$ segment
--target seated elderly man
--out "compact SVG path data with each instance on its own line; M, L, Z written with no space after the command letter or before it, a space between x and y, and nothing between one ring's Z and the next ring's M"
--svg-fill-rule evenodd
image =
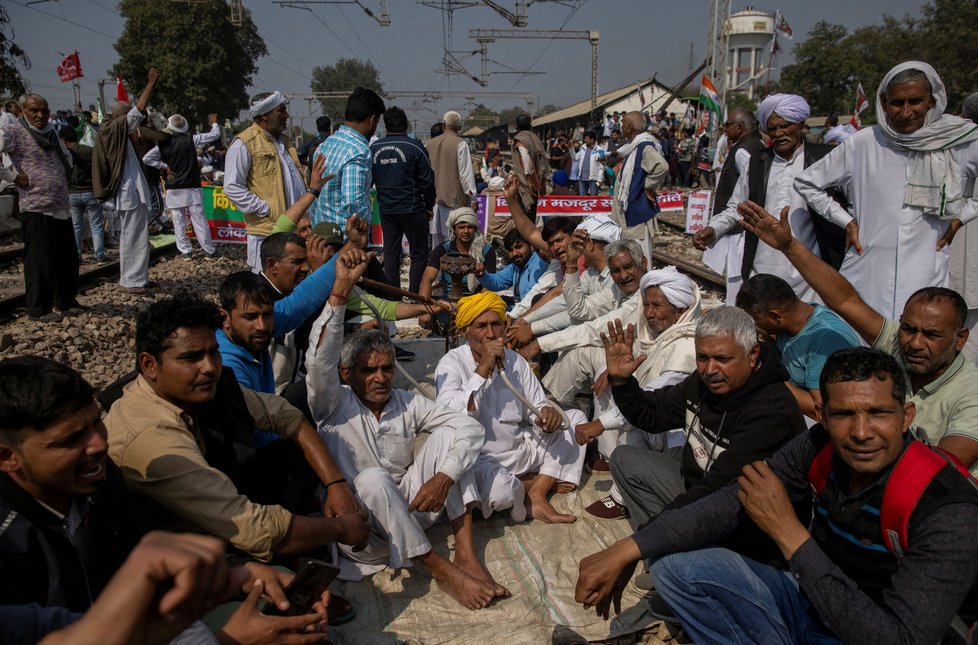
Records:
M138 316L135 347L138 375L125 386L105 417L111 459L119 466L129 486L157 503L163 528L211 533L258 560L302 554L337 541L352 545L365 545L368 530L350 489L344 484L330 486L321 518L303 515L316 508L316 488L343 478L328 449L321 442L314 427L299 412L280 397L240 387L230 369L224 369L214 329L222 323L217 306L196 297L181 296L156 302ZM254 432L256 427L287 439L257 450ZM115 394L102 393L103 404Z
M695 330L701 316L699 289L692 280L671 267L646 273L639 284L644 307L622 323L635 325L639 353L649 357L635 372L636 379L649 391L679 383L695 370ZM663 451L683 447L686 437L680 427L664 434L652 434L636 429L628 423L615 405L609 390L603 346L587 346L570 350L551 372L555 379L569 378L578 381L594 379L594 420L577 428L578 441L583 443L598 439L607 431L612 436L617 435L617 444ZM627 516L627 511L617 485L613 485L608 495L585 508L590 514L605 519L617 519ZM562 392L573 389L564 387Z
M423 564L452 597L469 609L480 609L509 592L495 582L476 555L472 533L472 510L480 501L471 471L485 440L483 427L463 411L453 411L405 390L392 389L395 350L387 334L362 329L343 341L343 320L347 300L370 256L359 249L348 249L337 263L337 277L324 311L313 326L306 362L309 403L322 439L336 457L342 476L326 486L349 483L370 516L372 528L366 549L358 551L342 547L343 578L356 579L386 568L410 567L413 559ZM424 532L447 513L455 539L455 554L453 562L436 553ZM417 434L430 433L422 448L416 452Z
M974 483L940 455L910 438L915 405L909 401L904 371L890 355L866 348L849 348L830 356L821 375L820 425L809 429L768 459L746 464L737 480L687 506L664 512L648 525L581 562L575 598L607 617L612 601L619 610L621 594L638 559L651 559L655 590L695 643L918 643L963 642L964 623L978 614L978 541L973 538L978 517L978 494ZM782 571L716 545L750 522L777 544L788 571ZM880 518L890 504L887 500L896 487L920 495L906 501L902 522ZM799 518L793 507L814 502L817 512ZM958 636L950 632L955 621L963 628ZM643 601L654 606L654 596Z
M806 428L801 411L784 382L788 379L777 349L769 343L758 343L755 322L742 310L724 306L708 312L697 322L695 338L696 373L688 376L679 383L647 392L633 375L649 357L634 353L635 328L630 323L624 330L620 321L608 325L608 334L603 337L609 381L614 400L625 419L637 429L656 434L682 427L687 439L683 446L661 452L624 445L617 448L611 458L611 472L629 511L631 526L637 530L666 509L682 507L730 483L748 463L768 457ZM757 536L743 535L737 546L755 552L755 548L767 549L770 545L757 543Z
M560 428L562 421L560 413L550 405L542 386L525 359L505 347L505 303L498 295L488 292L463 298L459 302L456 323L468 343L450 351L440 360L436 369L437 403L454 410L466 410L482 424L487 434L482 456L472 469L482 502L483 514L487 517L494 511L512 508L511 517L518 522L528 517L550 523L570 523L576 520L575 515L558 513L548 500L548 494L555 488L560 492L570 492L580 483L585 449L575 441L574 427L587 420L578 410L568 411L570 427ZM541 414L531 421L531 411L504 383L496 370L505 371L515 387Z
M789 284L779 277L768 274L757 274L743 284L736 297L736 305L751 316L759 329L774 340L782 354L781 361L790 375L786 385L795 397L803 413L812 420L816 418L815 409L820 400L818 385L820 374L827 358L837 350L861 345L859 338L854 330L833 311L823 305L804 302L797 297Z

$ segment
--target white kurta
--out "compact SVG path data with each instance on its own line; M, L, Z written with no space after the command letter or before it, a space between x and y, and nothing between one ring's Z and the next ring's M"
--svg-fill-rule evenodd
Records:
M550 302L559 301L552 313L548 308L551 302L523 317L530 323L533 334L537 337L558 331L590 319L587 312L594 311L593 318L601 315L617 305L611 290L613 283L610 276L610 269L606 266L601 272L589 267L583 273L565 274L562 289L562 298Z
M496 372L488 380L475 373L477 363L468 344L449 351L439 362L436 371L437 403L454 410L468 410L470 399L475 409L469 412L485 429L485 443L482 450L483 457L475 465L473 473L482 503L483 514L488 517L494 511L511 508L513 520L520 521L526 518L523 504L524 490L518 477L528 473L537 473L577 485L580 481L585 450L576 441L574 427L587 421L579 410L566 411L572 426L547 434L535 425L533 415L506 386ZM530 402L540 409L551 405L540 383L524 358L508 348L505 352L504 366L508 377Z
M557 260L551 260L547 268L539 277L534 285L512 309L508 312L508 316L515 319L521 317L532 305L536 297L545 293L559 283L563 278L563 265ZM545 305L545 307L559 307L561 303L560 298L556 298ZM549 315L553 315L559 310L548 309Z
M798 176L794 186L807 202L833 222L844 227L854 218L823 191L830 187L841 187L847 190L859 229L859 238L864 250L860 256L851 248L843 261L841 272L853 285L867 304L886 318L899 318L906 300L918 289L930 286L948 286L948 264L950 249L936 250L937 242L946 230L948 223L917 208L904 207L903 201L909 169L909 153L885 146L886 138L877 127L861 130ZM978 141L950 149L958 161L964 178L978 176ZM971 196L958 216L965 225L978 215L978 200Z
M632 318L636 311L641 312L641 295L637 289L635 293L621 301L615 309L597 318L539 338L538 342L543 352L561 351L585 345L597 346L601 345L600 333L607 332L607 323L619 318L624 322Z
M804 171L804 146L796 150L791 160L785 160L775 153L768 177L765 199L765 209L779 220L781 211L786 205L790 208L788 217L793 234L808 248L818 256L819 250L806 202L793 186L795 178ZM798 297L805 302L820 302L817 295L783 254L759 241L757 247L750 276L741 276L744 281L753 275L764 273L777 276L788 282ZM710 224L719 236L737 232L740 228L738 222L741 218L736 207L749 198L750 171L741 174L725 209L714 217Z
M343 338L344 306L336 308L328 305L312 327L310 347L306 356L308 402L319 433L351 488L369 512L372 528L368 548L358 552L341 547L344 555L354 562L354 572L364 575L383 569L388 564L394 568L410 566L410 559L432 549L423 531L440 517L441 513L411 513L406 509L418 489L436 473L443 473L455 481L444 506L449 519L460 517L468 505L480 501L470 469L479 457L485 435L482 426L464 412L453 411L421 396L399 389L393 390L379 420L358 398L349 386L341 385L337 369ZM416 437L423 432L432 433L420 454L415 456ZM317 351L316 342L325 327L327 339ZM344 572L355 578L348 565Z
M726 305L735 306L736 296L743 282L741 274L744 245L744 231L738 226L722 235L717 234L715 244L703 252L703 261L708 267L725 276L726 282ZM746 175L750 160L750 152L743 148L738 148L735 153L734 160L738 178ZM716 231L713 221L721 215L722 211L711 218L710 226Z

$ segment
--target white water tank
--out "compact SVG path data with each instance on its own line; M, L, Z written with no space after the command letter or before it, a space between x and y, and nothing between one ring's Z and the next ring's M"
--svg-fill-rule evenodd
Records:
M753 99L757 89L762 88L765 81L763 73L769 65L771 43L774 32L775 15L749 6L743 10L731 15L726 24L729 48L727 54L727 91L743 92Z

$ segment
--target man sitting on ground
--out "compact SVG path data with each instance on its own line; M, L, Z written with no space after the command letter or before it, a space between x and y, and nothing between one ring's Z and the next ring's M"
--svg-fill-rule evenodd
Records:
M695 371L695 329L701 317L699 289L692 280L671 267L646 273L642 278L639 291L642 295L642 308L622 324L635 326L639 353L649 357L635 372L635 377L645 390L651 391L679 383ZM585 443L597 439L603 454L610 456L619 444L664 451L683 447L687 439L680 426L663 434L651 434L630 426L616 406L609 390L604 348L598 344L570 349L547 375L551 393L557 392L562 399L568 399L589 383L593 383L594 403L593 420L577 428L578 442ZM588 513L604 519L617 519L626 516L627 510L617 485L612 485L608 495L586 507ZM601 439L605 434L615 442Z
M214 330L223 323L218 307L193 296L181 296L156 302L138 316L135 344L138 376L125 386L104 420L110 436L110 453L131 488L144 494L161 506L164 525L175 530L190 529L219 537L258 560L301 554L337 541L356 546L366 544L367 526L350 489L342 481L342 475L312 426L298 410L276 395L255 392L240 386L229 368L224 371ZM302 514L316 509L314 494L320 482L330 484L322 517L309 517ZM288 438L257 450L254 431L255 427Z
M759 329L775 341L781 354L781 361L790 376L786 384L795 397L803 413L812 420L816 418L815 407L820 400L818 380L826 359L837 350L861 345L856 332L833 311L823 305L803 302L785 280L769 274L757 274L743 284L736 298L736 305L751 316Z
M587 420L579 410L567 411L572 426L561 429L561 415L549 402L542 386L525 359L505 347L505 303L496 293L486 292L460 299L455 322L468 342L443 356L436 369L437 403L454 410L466 410L482 424L486 432L486 441L482 451L483 459L478 460L472 470L482 502L483 514L487 517L495 511L511 508L511 517L519 523L528 517L550 523L568 523L576 520L575 515L558 513L548 499L548 494L556 488L557 492L569 492L579 486L585 450L575 440L574 427ZM515 386L542 414L531 420L531 412L495 373L497 369L505 371Z
M978 541L973 538L978 516L978 494L974 484L941 458L918 446L939 468L901 528L907 531L901 554L889 549L880 514L896 469L913 452L919 453L908 431L914 419L914 404L908 401L904 371L890 355L866 348L850 348L830 356L821 375L819 416L823 425L808 430L767 460L746 465L737 481L685 507L667 511L633 535L581 561L575 599L607 616L612 602L619 611L621 594L638 559L651 559L655 587L695 643L760 642L934 643L942 641L956 613L972 621L977 611L975 582L978 577ZM727 550L711 547L750 521L775 541L790 570L780 571ZM824 489L814 499L817 509L808 527L799 520L792 506L813 501L811 467L828 444L830 472L824 473Z
M481 272L477 269L477 276L480 284L490 291L497 292L512 288L513 293L513 300L518 303L525 294L529 292L536 283L541 274L546 270L547 264L520 235L518 231L512 229L503 237L503 244L510 261L508 265L495 273Z
M346 250L337 265L338 273L327 306L313 327L306 359L309 403L323 440L335 455L342 475L340 487L348 482L369 513L373 527L367 548L359 552L341 546L344 579L358 579L386 568L410 567L413 559L423 564L452 597L469 609L479 609L509 592L494 581L475 553L472 531L472 510L480 501L471 471L486 438L482 426L462 411L452 411L409 391L393 389L394 349L388 335L375 331L357 331L343 342L342 329L346 301L371 256L355 248ZM455 557L451 562L433 550L425 531L441 518L446 512L455 538ZM416 436L422 432L431 433L416 455Z
M20 605L34 608L34 616L77 618L76 612L86 611L117 571L126 572L123 561L139 543L165 536L169 545L179 542L179 536L146 533L153 528L143 500L128 488L119 469L108 457L107 433L93 388L73 369L49 359L26 356L0 361L0 521L5 529L0 534L0 605ZM231 616L219 635L228 642L280 642L296 629L320 622L321 615L304 616L302 626L290 618L268 616L260 626L255 624L258 597L253 595ZM287 608L283 589L293 575L250 561L238 583L246 593L259 587L266 599ZM0 632L4 642L12 642L7 636L25 636L4 619ZM195 630L196 642L204 642ZM201 535L190 540L205 540Z
M608 335L603 337L609 381L615 402L625 419L637 429L656 434L682 427L687 439L682 447L659 451L623 445L617 448L611 458L611 472L628 509L632 527L637 530L666 509L682 507L727 485L751 462L769 457L806 428L796 401L784 384L788 372L780 365L778 352L770 343L758 343L755 322L742 310L726 306L707 312L697 324L695 340L696 372L677 384L646 392L633 375L648 356L633 353L635 332L632 324L623 329L620 321L608 325ZM738 537L738 546L749 550L768 545L752 544L750 532Z
M919 438L954 454L974 474L978 474L978 369L960 354L970 334L966 326L967 305L957 292L941 287L924 288L912 294L905 304L899 321L887 319L867 305L848 280L813 254L795 239L783 217L780 222L754 203L746 201L740 208L745 228L756 234L760 240L783 253L828 306L850 325L867 343L894 356L909 376L911 400L918 406L914 426Z

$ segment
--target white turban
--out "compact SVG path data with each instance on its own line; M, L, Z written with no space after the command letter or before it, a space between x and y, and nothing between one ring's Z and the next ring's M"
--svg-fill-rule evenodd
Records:
M250 114L253 119L270 112L287 101L285 97L280 91L275 91L270 95L256 102L251 103L249 108Z
M827 144L834 141L840 143L840 144L850 137L858 131L855 127L848 123L846 124L838 125L831 128L826 132L823 138L823 142Z
M588 233L588 236L595 241L609 243L617 241L621 238L621 227L612 220L608 214L601 213L594 215L588 216L577 226L576 230L582 230Z
M470 224L478 228L479 226L477 216L473 209L468 207L460 207L451 211L447 219L446 225L451 232L457 224L464 223Z
M171 116L170 116L167 122L167 129L177 134L185 134L188 130L188 122L183 116L176 114Z
M488 184L488 188L495 190L499 189L503 189L505 183L505 179L500 176L496 176L489 179Z
M657 286L672 306L682 309L686 309L692 306L695 301L696 286L690 278L680 272L673 266L668 266L663 269L650 271L644 274L640 281L640 291L644 295L646 289Z
M806 100L800 96L791 94L773 94L765 98L758 107L757 112L760 129L767 134L767 122L771 115L776 114L789 123L803 123L810 115L810 107Z
M909 152L909 174L906 184L904 202L906 206L921 208L924 213L944 217L958 217L965 200L962 193L960 164L949 148L978 139L978 126L966 119L943 113L947 103L945 87L935 70L929 64L919 61L908 61L893 67L881 81L876 98L876 111L879 128L886 144L899 150ZM912 69L922 72L929 81L935 104L926 114L923 126L911 133L898 133L890 125L880 99L897 73Z

